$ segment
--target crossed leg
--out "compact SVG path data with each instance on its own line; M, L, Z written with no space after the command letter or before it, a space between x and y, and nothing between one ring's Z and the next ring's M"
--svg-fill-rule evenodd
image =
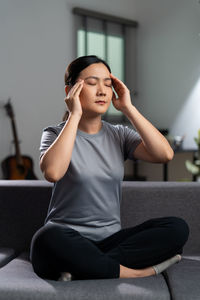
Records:
M187 240L189 233L188 225L184 220L174 217L167 217L163 218L151 219L133 228L123 229L98 243L81 236L76 230L55 224L44 225L34 236L32 240L30 257L35 272L42 277L57 280L61 272L70 272L76 279L113 278L143 277L155 275L155 271L152 266L160 263L168 259L178 253L182 253L182 248Z

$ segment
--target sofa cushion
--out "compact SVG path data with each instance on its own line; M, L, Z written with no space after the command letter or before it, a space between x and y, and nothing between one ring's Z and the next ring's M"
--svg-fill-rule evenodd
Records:
M45 299L52 300L56 299L63 300L73 300L77 299L84 300L103 300L122 299L127 300L131 299L138 300L170 300L170 296L167 285L163 276L162 275L140 278L128 279L82 280L77 280L64 282L42 279L35 274L31 265L28 252L25 252L0 269L0 300L10 299L11 300L25 300L29 299L34 300Z
M196 256L195 258L191 256L187 258L186 259L185 255L179 263L172 266L165 271L164 270L164 275L168 284L171 293L172 299L176 300L199 300L200 298L200 257Z
M200 256L194 255L182 255L182 258L194 260L200 261Z
M7 264L10 261L16 256L14 249L10 248L8 248L0 247L0 268Z

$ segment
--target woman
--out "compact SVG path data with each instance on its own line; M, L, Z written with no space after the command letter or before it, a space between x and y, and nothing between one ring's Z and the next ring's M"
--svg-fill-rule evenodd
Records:
M121 229L120 220L120 209L121 183L124 173L124 162L127 158L144 160L150 162L165 163L173 158L173 151L167 141L153 125L143 117L131 102L130 93L124 83L114 76L106 62L95 56L84 56L78 58L69 65L65 74L65 82L66 102L69 112L67 120L55 126L51 126L44 129L41 141L41 147L40 166L45 178L54 184L53 192L44 226L37 231L32 239L30 257L34 270L40 277L57 280L65 280L65 276L70 274L76 279L118 278L145 277L157 274L181 259L182 249L188 238L189 228L185 221L180 218L170 217L151 219L133 228ZM108 109L111 101L116 109L122 112L130 121L137 131L122 125L112 125L100 119ZM117 95L113 94L112 86Z

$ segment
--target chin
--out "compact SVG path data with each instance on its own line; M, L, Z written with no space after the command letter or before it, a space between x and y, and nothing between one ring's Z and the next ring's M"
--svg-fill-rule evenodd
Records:
M86 115L94 117L97 117L102 115L106 113L107 110L96 110L94 111L90 111L86 112L85 111Z
M95 112L100 114L101 114L101 115L106 113L108 109L104 110L106 109L101 109L103 110L99 110Z

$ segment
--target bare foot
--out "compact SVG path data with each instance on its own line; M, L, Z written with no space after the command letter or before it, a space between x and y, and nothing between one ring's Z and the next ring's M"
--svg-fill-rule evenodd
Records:
M128 278L145 277L155 275L156 275L156 273L154 269L152 268L154 267L143 268L145 269L134 269L128 268L122 265L120 265L120 278Z

